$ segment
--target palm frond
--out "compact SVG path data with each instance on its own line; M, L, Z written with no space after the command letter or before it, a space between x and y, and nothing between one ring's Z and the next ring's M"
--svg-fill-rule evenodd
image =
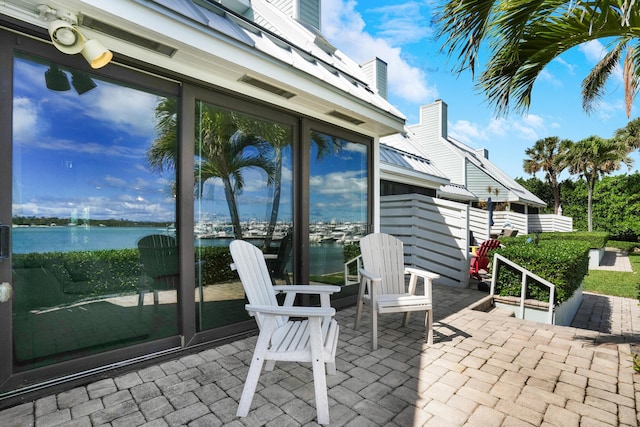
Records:
M625 39L619 43L599 61L582 83L582 105L585 112L590 113L604 94L606 83L609 77L615 69L619 62L621 53L627 42Z

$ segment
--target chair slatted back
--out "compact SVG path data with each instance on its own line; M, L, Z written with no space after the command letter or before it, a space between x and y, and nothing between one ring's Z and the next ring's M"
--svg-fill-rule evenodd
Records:
M248 242L240 240L235 240L230 243L229 247L234 262L233 266L238 273L247 297L250 304L258 306L278 306L271 280L264 256L260 249ZM278 326L283 325L289 319L280 315L277 319ZM259 325L260 327L260 321L257 319Z
M489 251L497 248L500 246L500 242L498 240L494 239L488 239L483 242L476 252L476 257L480 258L482 257L486 257Z
M386 233L372 233L360 239L360 245L364 269L382 277L380 292L382 294L398 294L406 292L404 277L404 259L403 242L399 239Z
M176 289L180 271L179 264L179 256L176 238L172 236L166 235L155 234L142 237L137 243L138 247L141 265L144 272L154 279L153 287L156 289Z

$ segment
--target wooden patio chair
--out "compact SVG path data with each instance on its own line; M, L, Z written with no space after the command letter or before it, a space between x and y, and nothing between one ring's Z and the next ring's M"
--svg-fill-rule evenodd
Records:
M359 328L364 303L371 305L372 319L372 348L377 350L377 314L405 312L403 325L407 327L411 311L425 311L425 324L428 344L433 344L432 280L441 277L437 274L415 268L404 267L403 241L393 236L382 233L374 233L363 237L360 241L363 267L360 271L361 277L355 325L355 329ZM424 294L416 294L416 287L418 278L422 278L424 283ZM406 274L410 276L408 286L404 283Z
M488 256L488 252L497 248L500 247L500 242L495 239L486 239L480 246L476 251L474 255L470 261L470 267L469 274L473 277L478 280L483 280L480 274L480 270L487 270L490 260Z
M249 302L246 308L250 315L255 316L259 329L259 334L236 415L243 417L248 414L263 365L266 360L265 370L272 371L276 361L287 361L308 362L312 364L318 424L329 424L329 413L326 380L326 373L335 374L335 358L339 329L337 322L332 318L336 310L330 306L330 294L340 291L340 287L324 285L291 285L273 286L263 254L256 246L241 240L236 240L230 243L230 249L233 260L232 269L237 270ZM320 294L321 307L309 307L293 306L296 294ZM286 296L283 306L278 305L276 298L277 292L284 292ZM305 320L290 320L290 317L301 318Z

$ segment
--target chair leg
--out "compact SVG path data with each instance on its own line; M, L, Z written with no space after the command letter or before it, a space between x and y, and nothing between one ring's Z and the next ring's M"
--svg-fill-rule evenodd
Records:
M322 333L320 323L320 318L316 317L309 318L310 336L310 342L312 361L312 365L317 415L317 421L319 424L326 425L330 423L325 366L322 345Z
M253 355L239 404L236 415L244 418L248 414L257 385L264 362L264 358L269 345L274 324L273 318L267 318L259 335Z
M372 335L371 339L372 341L372 346L373 350L377 350L377 319L378 313L376 309L372 303L372 310L371 308L372 318L372 329L371 327Z
M409 323L410 313L408 310L404 315L403 327L407 327Z
M431 309L425 313L425 324L427 336L427 344L432 346L433 342L433 310Z
M357 303L356 321L355 322L354 329L357 330L359 329L364 302L363 297L364 297L365 285L364 278L363 278L360 285Z
M357 303L357 307L356 318L354 328L355 330L359 330L360 324L363 308L364 303L360 298Z

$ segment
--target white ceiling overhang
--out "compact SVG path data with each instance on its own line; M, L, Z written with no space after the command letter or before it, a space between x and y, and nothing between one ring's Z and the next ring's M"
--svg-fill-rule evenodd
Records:
M277 47L276 42L282 42L259 30L249 31L250 24L237 25L238 17L214 12L216 6L208 6L203 13L202 2L187 0L161 0L157 2L146 0L68 0L64 1L52 0L43 3L54 9L61 8L127 32L173 49L172 55L155 51L125 38L81 27L87 37L97 39L115 54L115 62L124 57L133 58L157 67L322 120L374 137L392 134L403 130L404 117L385 100L365 87L358 79L341 72L332 74L330 65L315 61L304 53ZM44 1L18 0L0 1L0 13L46 28L48 24L38 16L37 6ZM246 83L246 80L261 82L261 87ZM265 87L276 88L276 92L264 89Z

